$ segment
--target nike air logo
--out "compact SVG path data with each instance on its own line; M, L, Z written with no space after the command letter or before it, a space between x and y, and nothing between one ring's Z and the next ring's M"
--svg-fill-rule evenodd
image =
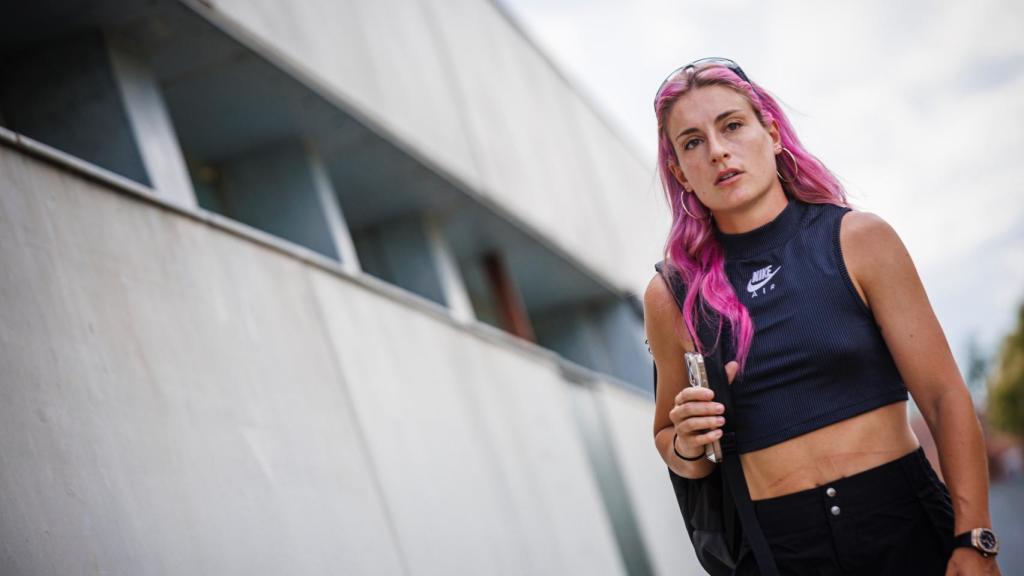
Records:
M747 288L748 292L755 293L763 287L781 270L781 266L773 270L773 266L769 265L754 272L751 279L748 283Z

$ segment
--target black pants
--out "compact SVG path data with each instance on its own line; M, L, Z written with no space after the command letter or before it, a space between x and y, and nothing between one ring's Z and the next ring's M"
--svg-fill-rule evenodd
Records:
M920 449L894 461L813 489L754 502L756 512L781 575L943 575L953 548L954 517L949 494ZM743 551L735 575L759 574L754 557L748 548Z

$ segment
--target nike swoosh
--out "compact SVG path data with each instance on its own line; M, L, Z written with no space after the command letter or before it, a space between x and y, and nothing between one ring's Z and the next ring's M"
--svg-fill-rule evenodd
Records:
M752 281L748 282L747 290L752 293L755 292L764 286L781 270L782 266L780 266L774 270L773 270L771 274L761 281L755 284Z

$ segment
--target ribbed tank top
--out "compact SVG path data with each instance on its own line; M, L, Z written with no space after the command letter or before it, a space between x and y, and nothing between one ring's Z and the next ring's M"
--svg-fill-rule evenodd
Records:
M757 450L873 409L909 398L907 390L871 312L864 304L851 281L843 261L839 239L840 221L849 208L826 204L808 204L792 198L784 210L771 222L746 233L728 234L713 230L726 255L725 272L739 299L751 315L755 330L744 374L733 382L737 450L741 453ZM725 358L736 357L727 331L723 341Z

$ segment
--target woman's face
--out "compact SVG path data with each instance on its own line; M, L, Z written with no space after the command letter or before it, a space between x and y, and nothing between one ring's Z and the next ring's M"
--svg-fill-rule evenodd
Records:
M749 208L778 187L776 192L783 193L776 174L775 151L781 147L778 131L774 122L767 128L761 125L748 101L736 91L726 87L715 85L692 89L677 100L668 112L666 127L680 165L670 167L675 176L689 192L694 192L703 205L710 209L717 218ZM738 174L723 179L723 172Z

